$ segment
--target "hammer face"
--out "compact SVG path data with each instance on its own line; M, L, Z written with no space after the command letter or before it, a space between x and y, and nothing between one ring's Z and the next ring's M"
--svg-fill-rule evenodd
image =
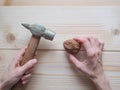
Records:
M43 35L44 38L49 40L53 40L54 36L55 36L55 32L54 32L49 29L47 31L46 29Z

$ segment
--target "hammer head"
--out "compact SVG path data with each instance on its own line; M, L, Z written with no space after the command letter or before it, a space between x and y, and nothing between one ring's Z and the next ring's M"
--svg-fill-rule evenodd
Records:
M36 24L31 24L33 25L27 24L22 24L23 26L29 30L31 31L29 32L31 32L33 36L38 37L44 37L44 38L49 40L53 40L54 36L55 36L55 32L51 31L53 30L48 29L47 30L44 26Z

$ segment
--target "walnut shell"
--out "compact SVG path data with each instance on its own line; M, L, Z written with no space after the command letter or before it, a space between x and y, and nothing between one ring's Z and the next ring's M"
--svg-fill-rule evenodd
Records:
M79 51L81 47L81 45L76 41L72 39L71 39L64 41L63 45L65 49L68 53L75 54L77 54Z

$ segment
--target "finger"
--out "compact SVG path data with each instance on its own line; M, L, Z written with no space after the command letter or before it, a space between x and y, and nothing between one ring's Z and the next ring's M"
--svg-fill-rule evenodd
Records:
M89 37L89 40L92 48L96 48L96 42L94 37Z
M82 41L83 38L81 37L74 37L73 39L77 41L78 43L82 44L83 39Z
M34 67L37 63L37 60L35 59L33 59L29 61L21 67L21 71L23 74L27 71Z
M16 66L20 61L20 59L21 61L24 54L26 47L25 47L20 50L20 51L13 60L12 62L12 66Z
M104 47L104 42L100 40L99 41L99 46L102 51Z
M95 41L98 39L95 37L89 37L90 43L92 48L91 49L88 53L89 55L88 56L93 54L91 53L95 54L92 52L98 52L99 48L97 44L98 44L98 41Z
M25 52L26 47L24 47L24 49L23 47L17 55L16 55L15 59L16 61L20 61L23 56Z
M95 42L97 47L99 48L99 39L96 37L94 37Z
M83 46L87 52L88 52L88 51L91 47L90 43L88 39L89 38L84 37L86 38L74 38L74 40L76 40L81 43L83 44Z
M25 80L23 81L22 82L23 86L24 85L28 83L29 81L30 80Z
M83 65L82 62L79 61L74 55L70 54L68 54L69 60L77 67L75 68L81 69L82 65Z
M33 72L34 69L32 68L26 72L25 73L25 74L29 74Z
M31 78L31 74L26 74L28 75L24 75L21 80L23 81L27 80Z
M25 47L21 49L19 53L18 52L16 59L17 57L18 62L19 61L21 60L21 56L22 58L25 52L26 48L27 47Z

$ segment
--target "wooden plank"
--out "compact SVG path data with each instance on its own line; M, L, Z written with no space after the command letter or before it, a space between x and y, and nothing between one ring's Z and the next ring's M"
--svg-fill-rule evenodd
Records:
M89 6L87 5L92 6L103 6L107 5L112 6L119 6L120 5L120 1L118 0L33 0L35 1L31 0L1 0L1 5L9 6L14 5L20 5L18 6L27 5L45 5L54 6L52 5L56 6L54 5L60 6L58 5L67 6L65 5L79 6L79 5L82 6Z
M60 65L61 64L65 66L65 65L67 66L69 65L69 61L68 61L64 51L53 51L49 50L51 51L47 50L38 50L36 58L40 59L39 60L39 64L43 64L44 66L44 64L48 65L51 64L51 66L57 63L58 64ZM120 60L119 61L120 57L120 52L103 52L103 65L107 66L105 67L105 71L106 70L120 71L119 69L120 63L119 64ZM13 56L15 56L18 51L19 50L0 50L0 62L3 63L3 67L1 64L1 68L0 66L1 70L3 68L3 70L5 65L10 63L13 58ZM82 57L77 57L79 58L83 58L85 57L85 53L84 51L80 51L79 55L80 53ZM108 68L114 66L112 67L116 66L116 69ZM54 57L50 57L52 56L54 55ZM7 61L8 63L5 62Z
M15 55L18 51L18 49L28 44L31 35L29 31L26 30L19 24L23 22L28 23L40 23L53 30L57 33L57 34L53 42L42 39L40 44L38 48L43 50L38 50L37 57L39 62L38 63L30 83L27 85L25 90L45 90L67 90L65 89L74 90L94 90L94 88L90 81L80 72L78 75L78 73L67 59L62 44L65 39L67 39L71 38L75 36L80 36L93 35L98 37L105 41L105 46L103 54L103 63L105 72L110 81L112 88L112 90L118 90L120 87L120 17L120 6L114 7L78 7L55 7L57 6L51 7L47 7L42 6L38 7L18 7L14 6L12 7L0 7L0 62L0 75L3 73ZM105 2L101 4L101 3L99 5L112 5L116 5L116 4L112 2L112 0L108 2L110 3L105 4ZM18 0L13 0L11 1L10 1L10 5L15 5L15 1L17 6ZM53 5L59 2L59 5L64 2L62 0L48 5ZM85 54L84 55L84 51L81 51L82 57L78 57L80 58L84 58ZM47 0L44 0L42 4L46 5ZM97 3L87 4L90 5L94 5L94 4L98 5L98 1ZM120 4L117 0L114 0L115 3L117 1L117 5L118 5ZM28 3L28 6L29 5L28 0L24 1L25 2L24 3ZM40 4L36 1L36 2L32 4L32 5L36 3ZM6 0L6 2L9 2L9 0ZM1 0L0 2L5 3ZM78 0L75 0L75 4L76 2ZM23 1L22 0L19 2L23 2ZM21 3L22 6L24 4L22 3ZM72 0L70 0L71 4ZM88 0L84 0L85 2ZM103 0L106 1L107 3L107 0ZM74 2L73 5L75 5Z
M72 76L74 77L70 76L71 77L67 76L62 77L60 76L44 76L40 75L42 76L33 76L32 80L31 81L27 87L26 90L34 90L32 89L37 90L43 89L50 90L54 90L58 89L56 90L62 90L60 89L65 90L67 89L72 90L82 90L80 89L85 90L95 90L93 85L92 84L87 78L83 76L78 76L76 77ZM114 83L110 86L112 86L112 90L118 90L119 86L119 80L116 78L111 78L109 77L110 82ZM33 84L34 83L36 84Z
M82 89L87 90L94 90L94 88L90 81L80 72L78 75L78 73L67 59L67 58L64 51L53 51L43 50L39 51L38 49L37 56L35 57L37 57L39 62L36 67L32 78L30 83L27 85L25 90L38 90L42 89L51 90L64 90L68 89L73 90L78 90ZM119 87L120 89L119 83L120 85L120 52L103 52L103 63L105 72L110 81L112 88L112 90L117 90ZM4 72L11 61L18 51L19 50L0 50L0 75ZM82 59L85 56L84 52L83 51L79 53L83 55Z
M0 10L0 20L3 22L0 22L0 36L3 38L0 38L0 48L3 49L18 49L28 44L29 40L31 35L32 34L19 24L24 23L35 23L42 24L49 28L50 28L56 32L57 33L55 38L53 42L42 39L40 45L39 44L39 49L55 49L63 50L63 48L62 44L65 39L73 38L74 36L78 36L93 35L98 37L105 41L105 49L103 50L120 50L120 25L120 7L41 7L19 7L15 6L17 7L1 7Z
M48 67L51 67L51 69L56 69L55 66L59 68L58 69L62 69L61 71L65 72L64 71L66 67L66 69L65 74L66 72L70 67L70 62L68 61L64 51L56 51L42 50L38 51L40 50L38 50L36 58L40 59L39 60L38 65L38 67L41 67L41 68L37 70L42 70L42 65L43 66L47 66L49 70L50 68ZM120 66L119 68L120 64L120 52L103 52L103 61L104 69L107 71L120 71ZM1 66L0 68L2 69L6 68L7 64L9 64L15 55L18 51L19 50L0 50L0 60ZM85 57L85 53L84 51L80 51L80 53L79 54L83 57L79 57L79 58L83 58ZM60 72L56 70L55 70L51 70L54 72ZM51 71L50 73L52 73ZM52 56L54 57L51 57Z

